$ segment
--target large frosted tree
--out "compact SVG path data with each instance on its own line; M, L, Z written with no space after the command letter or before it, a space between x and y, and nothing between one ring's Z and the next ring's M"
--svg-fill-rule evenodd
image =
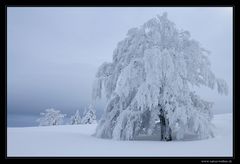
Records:
M113 61L110 63L103 63L98 70L94 84L93 91L93 99L101 98L103 92L108 99L105 111L98 125L95 135L102 138L109 138L125 140L132 140L141 135L148 135L159 134L159 140L164 140L168 141L174 139L179 140L183 138L185 134L193 134L201 138L207 138L213 136L211 120L213 116L211 110L213 103L203 100L190 89L190 85L195 86L206 86L213 89L217 86L219 94L227 94L227 86L225 81L216 77L210 69L210 62L208 58L209 51L202 48L198 42L191 39L189 31L178 30L173 22L169 21L165 12L162 16L158 16L148 21L138 28L134 28L129 30L126 37L123 41L119 42L113 54Z

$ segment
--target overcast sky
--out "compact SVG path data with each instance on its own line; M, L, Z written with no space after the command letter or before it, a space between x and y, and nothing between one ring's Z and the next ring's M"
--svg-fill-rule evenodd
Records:
M72 7L54 8L48 7L44 8L18 7L8 7L7 12L7 72L8 124L13 126L25 125L35 124L34 119L26 119L26 115L36 116L45 109L51 107L61 110L65 113L71 114L77 109L82 109L89 103L91 103L91 89L94 77L98 67L105 61L111 62L113 51L116 47L117 43L125 38L127 32L130 28L139 26L155 16L164 12L168 12L168 18L175 23L179 29L188 30L191 34L192 38L200 42L203 47L211 51L210 60L212 65L212 69L216 76L225 79L229 87L229 92L228 96L218 95L217 91L202 87L196 89L201 96L206 100L213 101L215 104L213 108L214 113L232 112L232 8L193 8L157 8L153 7L149 8L116 8L90 8ZM104 105L104 101L99 103L98 110L103 110Z

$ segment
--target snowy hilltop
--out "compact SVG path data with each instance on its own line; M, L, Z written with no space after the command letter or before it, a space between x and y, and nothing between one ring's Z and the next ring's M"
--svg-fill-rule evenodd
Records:
M210 62L208 58L209 51L202 48L198 42L192 39L188 31L178 30L173 22L168 20L166 12L162 16L158 16L148 21L138 28L134 28L129 30L126 37L123 41L119 42L113 54L113 61L110 63L103 63L98 70L94 84L93 91L93 100L101 98L103 90L108 100L105 111L96 129L95 136L103 138L110 138L124 140L133 140L140 136L144 136L158 135L160 140L166 140L166 141L183 139L186 134L196 135L200 138L207 138L213 136L212 126L211 121L213 116L211 110L213 103L201 99L195 92L191 91L189 85L198 86L206 86L213 89L217 86L217 89L220 94L228 94L227 85L225 81L215 76L210 68Z
M219 115L214 115L213 122L216 137L206 140L196 140L186 139L187 141L178 142L174 141L166 143L157 141L156 139L150 141L140 140L133 142L131 141L117 142L113 140L101 140L92 136L96 128L96 124L67 125L55 126L29 127L8 128L7 131L8 135L7 146L7 153L9 157L30 156L36 157L51 156L77 157L98 156L141 156L150 157L157 156L168 157L175 156L182 157L191 156L196 157L211 156L220 156L231 157L233 152L232 148L233 144L232 114L223 114Z

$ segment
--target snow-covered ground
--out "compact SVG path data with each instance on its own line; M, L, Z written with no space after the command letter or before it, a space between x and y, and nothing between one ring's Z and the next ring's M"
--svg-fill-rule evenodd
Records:
M214 116L213 122L215 126L215 137L210 139L189 141L173 141L169 142L159 141L121 141L96 138L91 135L95 132L96 124L88 125L69 125L42 127L9 128L7 128L7 155L10 156L79 156L232 156L232 149L233 143L232 138L232 114L220 114Z

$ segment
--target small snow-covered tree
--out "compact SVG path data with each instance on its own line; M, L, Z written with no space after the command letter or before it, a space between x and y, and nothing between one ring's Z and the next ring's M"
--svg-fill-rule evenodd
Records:
M70 120L72 125L81 124L81 117L78 109L75 114L72 116L71 116Z
M85 109L83 117L81 123L84 124L89 124L96 123L96 113L94 108L92 104L91 103L88 107L88 108Z
M47 110L46 108L45 113L40 113L40 114L42 117L38 119L37 118L37 122L39 122L39 126L48 126L61 125L63 122L63 120L66 115L67 114L60 114L62 113L58 110L56 110L52 108L48 109Z
M134 28L129 30L125 39L119 43L113 54L113 63L103 63L98 70L93 88L93 100L101 98L103 89L108 101L105 111L99 123L95 134L97 137L118 139L125 140L131 140L140 134L151 135L155 133L159 134L161 140L178 140L183 138L186 133L191 133L196 135L200 138L207 138L213 135L211 127L212 112L211 111L212 103L203 100L190 89L189 85L196 86L206 86L212 89L217 85L219 94L227 94L227 85L225 81L215 77L210 68L210 62L208 58L209 51L202 48L198 42L192 39L188 31L178 30L173 22L169 21L165 12L162 16L158 16L148 21L138 28Z

